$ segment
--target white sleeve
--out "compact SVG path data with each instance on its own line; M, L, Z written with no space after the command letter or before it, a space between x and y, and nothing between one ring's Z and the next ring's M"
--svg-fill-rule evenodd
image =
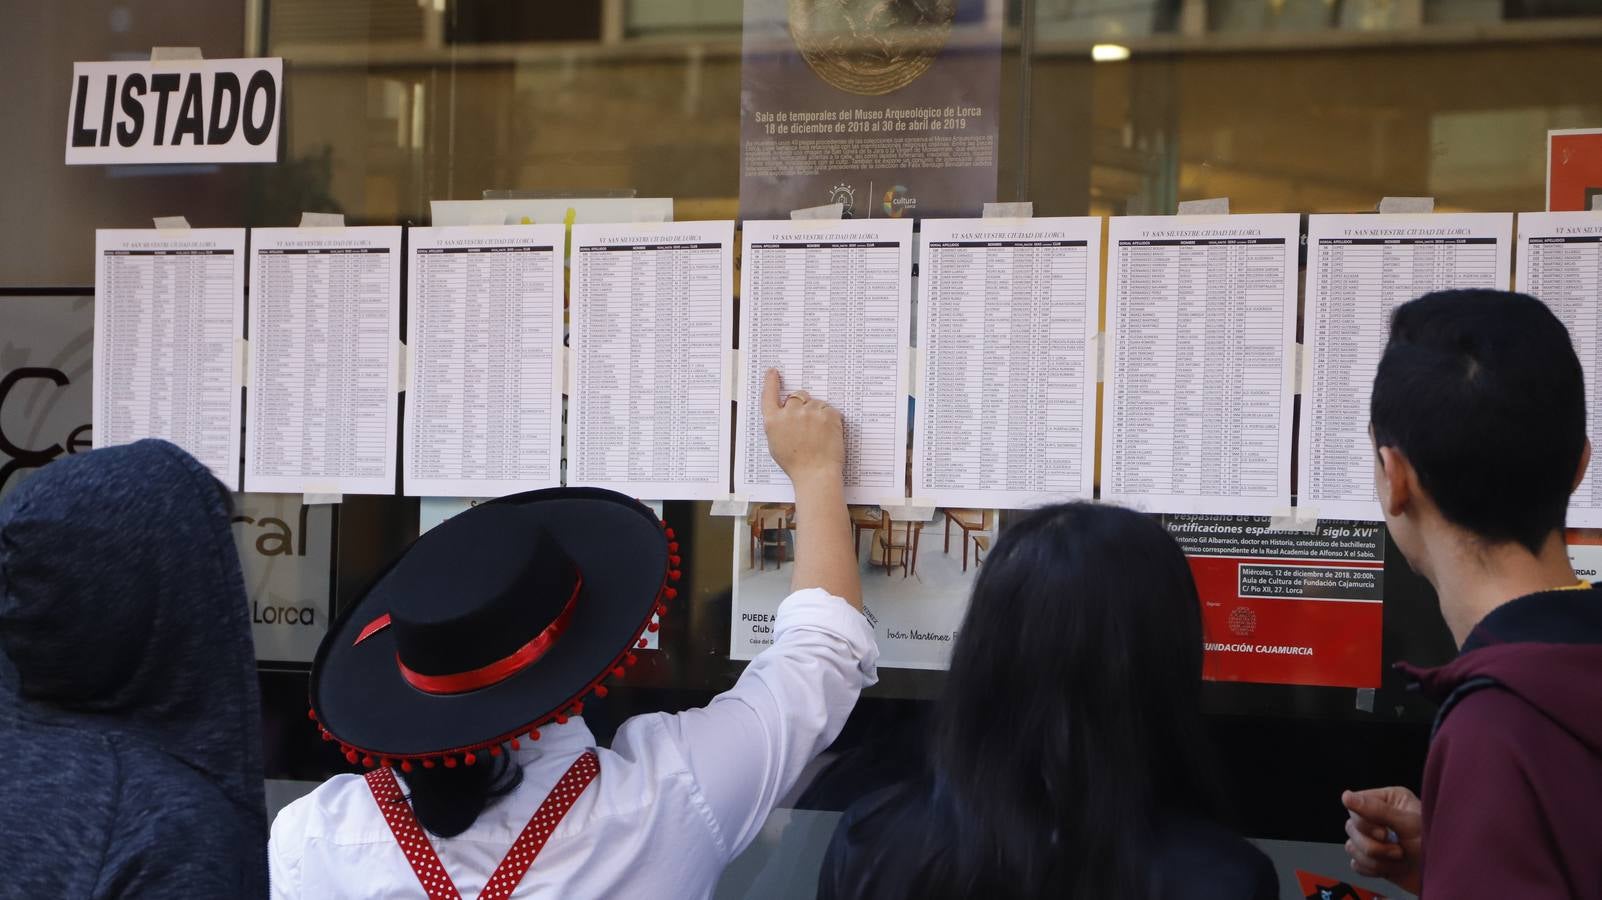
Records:
M301 835L304 825L301 821L300 808L306 805L303 798L283 809L272 823L268 849L270 897L274 900L295 900L300 897L300 863Z
M878 649L870 626L860 611L820 588L794 592L778 607L773 644L755 658L730 690L715 697L708 706L665 717L664 731L687 764L710 809L725 861L737 855L756 837L773 806L793 786L805 766L837 737L863 688L875 683Z

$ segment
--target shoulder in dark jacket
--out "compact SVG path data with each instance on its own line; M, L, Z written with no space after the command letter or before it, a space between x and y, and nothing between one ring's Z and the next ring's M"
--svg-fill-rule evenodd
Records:
M918 835L950 832L931 821L939 817L927 793L913 785L900 785L867 795L846 811L831 840L819 877L819 900L865 900L907 896L907 887L916 877L926 855ZM1259 849L1221 826L1177 815L1166 820L1156 835L1151 866L1155 900L1273 900L1278 897L1278 879L1270 861Z

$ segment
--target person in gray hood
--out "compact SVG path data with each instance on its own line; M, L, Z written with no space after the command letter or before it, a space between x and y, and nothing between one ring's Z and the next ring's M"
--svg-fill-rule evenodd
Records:
M0 504L0 898L263 897L268 893L258 690L243 578L230 527L227 491L201 464L171 444L148 440L66 458L30 476Z

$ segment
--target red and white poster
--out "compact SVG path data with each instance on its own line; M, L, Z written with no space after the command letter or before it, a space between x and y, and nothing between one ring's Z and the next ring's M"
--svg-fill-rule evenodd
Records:
M1602 195L1602 129L1549 130L1548 139L1547 211L1587 211L1593 208L1594 198Z
M1385 896L1366 889L1354 886L1339 878L1321 875L1296 869L1297 884L1306 900L1386 900Z
M1384 529L1376 523L1336 520L1323 521L1311 532L1271 531L1267 517L1166 515L1160 519L1188 556L1201 600L1205 645L1204 676L1211 680L1377 688L1380 683L1384 566Z

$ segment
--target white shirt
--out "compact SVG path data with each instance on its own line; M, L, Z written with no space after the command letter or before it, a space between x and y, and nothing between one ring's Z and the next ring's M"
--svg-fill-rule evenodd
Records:
M512 897L516 898L709 897L727 863L754 839L775 803L794 785L804 766L836 738L862 689L876 681L877 647L866 619L845 602L818 588L793 593L779 607L772 645L756 657L733 687L702 709L636 716L621 725L609 749L598 749L600 772L561 822ZM285 808L273 822L269 851L273 898L409 898L426 896L360 775L342 774ZM451 839L427 835L463 898L474 899L544 798L575 759L596 742L581 718L564 724L541 727L541 740L515 754L525 777L515 792L491 805L465 833Z

